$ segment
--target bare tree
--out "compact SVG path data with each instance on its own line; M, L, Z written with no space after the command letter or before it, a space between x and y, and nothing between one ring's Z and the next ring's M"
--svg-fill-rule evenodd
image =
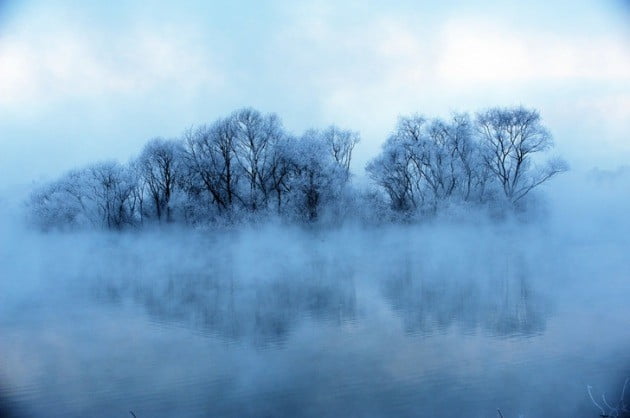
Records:
M520 107L515 108L493 108L478 114L476 120L477 131L480 137L484 162L499 183L507 199L512 203L516 203L524 197L533 189L559 173L566 171L568 166L562 159L554 159L547 162L543 167L533 167L532 155L547 150L553 146L552 138L548 130L542 125L540 116L538 112Z
M33 218L41 227L94 225L110 228L121 228L153 217L159 221L172 222L175 208L185 221L197 222L223 218L230 221L240 214L253 213L260 215L273 208L279 214L309 221L322 219L322 214L339 219L354 209L360 196L350 185L350 167L354 148L359 141L358 133L332 126L322 130L312 129L297 137L286 134L278 116L244 108L212 124L186 130L181 140L152 139L144 148L139 157L128 166L112 162L99 163L80 170L73 170L56 181L38 188L31 196L29 204ZM383 194L367 199L383 209L388 202L391 209L407 216L417 213L431 214L452 204L488 204L501 195L515 206L532 190L568 168L566 162L557 158L536 166L535 157L553 146L552 140L537 111L518 108L493 108L477 114L473 121L467 114L454 114L450 119L427 119L418 115L400 118L394 130L383 145L381 153L366 166L368 174Z
M156 217L160 222L164 219L168 222L172 221L172 212L170 202L175 189L177 186L182 167L182 160L181 158L183 149L180 143L174 140L167 140L160 138L155 138L148 143L144 148L138 160L138 165L142 179L145 183L154 207Z
M236 164L236 158L234 154L234 142L236 138L236 133L233 125L229 119L220 119L210 126L203 125L195 130L190 129L184 134L186 167L188 171L186 187L189 193L195 194L202 190L206 192L219 211L230 211L236 202L242 200L238 193L239 175Z
M483 162L479 145L474 139L473 130L473 125L468 114L453 114L450 120L433 119L426 129L425 152L423 152L423 167L422 172L435 200L484 201L489 174Z
M285 136L279 118L274 114L263 115L259 112L251 108L246 108L234 112L230 117L235 133L235 139L233 143L234 154L248 182L249 188L247 192L247 205L250 210L255 211L267 205L271 185L275 159L276 155L274 149L277 143Z
M344 169L347 177L350 175L350 166L352 157L352 153L355 146L360 140L358 132L356 132L349 130L344 130L332 125L326 129L321 133L330 151L332 156L338 165Z
M129 174L134 184L131 197L130 197L134 212L137 216L139 222L142 226L144 223L144 217L146 213L145 208L145 204L147 192L147 186L146 182L142 181L142 168L138 160L136 159L130 161L128 169L129 170Z
M383 146L382 154L368 165L367 170L373 180L385 190L395 211L405 211L419 209L434 213L442 203L462 202L485 203L493 196L492 182L496 179L505 196L515 204L532 189L566 168L566 164L560 160L553 160L541 168L533 169L530 154L548 149L551 145L550 136L540 124L538 113L519 109L494 109L479 115L473 124L467 114L454 114L450 120L435 119L427 120L421 116L401 117L396 129Z
M290 190L290 184L291 176L295 168L292 149L296 140L285 135L281 140L276 143L273 149L272 162L270 168L270 189L275 194L276 206L276 210L279 215L283 211L283 206L286 202L286 197Z
M417 183L415 173L411 170L410 157L407 151L401 146L393 141L388 141L383 147L382 153L374 159L367 165L366 169L371 179L378 185L383 188L389 198L392 209L401 212L406 212L417 209L418 204L416 194L414 190Z
M452 156L447 147L449 143L448 131L445 124L439 121L434 121L431 125L423 116L415 115L410 117L400 117L396 129L387 140L383 146L382 155L373 160L367 167L369 174L386 192L389 196L393 210L405 212L423 208L429 204L434 209L438 201L451 195L458 181L454 175L455 168L452 162Z
M29 203L34 222L43 229L85 226L86 223L94 227L103 227L111 229L120 229L127 225L133 224L136 207L132 198L134 191L135 183L128 168L115 162L108 161L95 164L79 170L73 170L58 180L35 191L31 196Z
M34 224L43 230L47 230L55 228L63 228L67 227L71 228L81 226L86 221L91 224L96 220L88 218L88 203L81 190L81 186L82 170L73 170L54 182L49 183L36 188L30 196L27 204L29 211L29 217Z
M309 130L293 141L290 151L291 171L289 182L289 190L293 204L299 218L309 221L314 221L318 219L322 209L334 200L339 197L340 192L347 182L345 170L327 151L328 144L321 131Z
M94 203L99 216L107 228L112 229L120 229L126 224L131 224L133 221L133 215L135 208L133 197L135 185L128 169L113 161L109 161L95 164L89 167L87 171L89 176L87 183L91 189L88 195Z

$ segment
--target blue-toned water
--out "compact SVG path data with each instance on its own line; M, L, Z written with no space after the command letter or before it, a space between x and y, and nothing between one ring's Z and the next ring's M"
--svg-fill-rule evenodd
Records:
M208 232L172 231L117 234L75 233L45 235L29 232L3 247L0 307L0 393L5 413L17 416L70 417L143 417L234 416L380 417L385 416L461 417L503 417L596 417L601 413L588 398L587 384L598 401L604 392L610 404L617 402L625 378L630 375L630 259L622 236L605 240L582 239L544 226L518 225L482 226L438 225L311 230L279 226Z

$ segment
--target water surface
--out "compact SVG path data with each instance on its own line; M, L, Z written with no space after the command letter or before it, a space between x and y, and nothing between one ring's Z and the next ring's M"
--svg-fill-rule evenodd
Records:
M479 226L453 224L362 229L353 227L322 231L283 227L267 227L221 232L168 231L119 234L28 234L3 248L0 306L0 394L5 409L17 416L56 417L85 416L136 417L213 416L366 416L437 416L496 417L498 407L505 417L596 417L600 413L588 398L585 385L593 385L593 395L617 401L624 378L630 374L629 290L630 260L623 239L587 240L537 227L523 225Z

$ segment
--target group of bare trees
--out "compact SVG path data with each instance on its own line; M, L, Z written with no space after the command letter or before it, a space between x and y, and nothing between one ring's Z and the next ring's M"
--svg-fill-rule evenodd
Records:
M324 130L310 130L300 136L292 136L285 131L279 118L273 114L264 114L246 107L212 123L187 130L179 139L156 138L148 142L137 158L125 165L112 162L99 163L80 170L71 171L58 180L38 188L31 196L29 203L32 220L43 229L67 226L91 226L115 229L152 223L180 222L193 224L216 221L226 221L274 215L297 220L315 221L326 211L343 204L344 198L349 195L350 165L353 150L359 139L358 133L332 126Z
M367 165L367 173L377 187L370 191L359 192L352 188L350 167L354 148L359 141L358 133L332 126L322 130L311 129L299 136L288 134L276 114L263 114L251 108L241 109L210 124L189 129L178 139L157 138L148 142L138 157L127 164L105 162L69 172L61 178L37 189L29 200L30 215L35 223L45 229L67 226L93 226L114 229L148 224L177 222L193 224L274 216L309 222L321 219L324 214L330 219L340 218L351 212L361 212L362 216L384 205L390 214L414 215L436 213L442 206L457 203L477 205L500 202L516 208L532 189L566 169L566 163L558 159L536 165L533 156L552 147L551 136L542 124L538 112L520 107L507 109L495 108L479 113L473 118L466 114L455 114L449 120L427 119L420 116L403 117L383 146L381 154Z
M367 169L369 176L386 194L392 210L405 213L434 213L443 205L449 205L454 203L485 204L498 202L516 208L531 190L567 168L567 164L558 158L536 165L534 159L537 153L550 149L553 144L551 136L542 124L539 112L521 107L511 108L493 108L477 114L473 119L467 114L455 114L448 120L436 119L428 120L421 116L401 117L396 129L383 145L381 154L368 164Z
M131 223L135 214L141 206L140 194L137 188L137 182L128 167L112 162L102 162L77 170L72 170L61 178L36 190L31 196L29 204L34 223L44 229L68 226L80 226L97 225L112 229L119 229Z

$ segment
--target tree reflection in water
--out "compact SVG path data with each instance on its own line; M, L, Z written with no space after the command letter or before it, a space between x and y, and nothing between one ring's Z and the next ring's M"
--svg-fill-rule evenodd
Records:
M231 342L249 341L257 345L283 344L304 318L322 325L337 325L360 322L369 327L374 321L365 315L394 315L407 334L429 335L454 330L469 334L479 332L498 337L531 336L544 332L551 307L545 292L546 284L536 278L541 274L539 259L516 246L489 236L478 246L470 245L470 241L454 242L438 237L433 239L434 245L423 245L415 235L394 235L375 246L346 246L342 240L326 242L315 234L303 237L304 245L293 252L277 243L268 245L238 244L231 240L231 246L205 245L186 245L179 251L187 256L185 263L180 256L170 256L163 249L134 251L134 244L104 254L103 260L115 258L119 263L103 263L101 269L91 263L85 273L97 278L95 287L99 298L110 303L134 303L148 313L152 321L164 325L181 326ZM382 312L383 302L389 309Z
M453 326L458 326L462 332L471 333L482 331L498 337L523 336L530 336L542 333L545 329L547 318L550 312L550 305L546 297L534 289L533 281L528 275L526 262L520 257L506 257L504 267L496 269L489 268L484 271L484 277L476 277L474 273L457 272L448 270L427 272L413 266L408 258L404 268L383 279L382 292L394 310L402 319L406 333L428 335L445 331ZM491 265L496 261L488 261Z
M254 280L239 278L232 274L170 274L164 277L154 277L149 280L137 280L132 278L101 280L97 292L99 299L109 302L123 303L129 300L144 307L153 320L162 324L170 323L180 325L233 342L250 339L255 345L282 344L297 324L305 318L337 324L356 320L356 294L352 276L331 277L313 272L299 275L287 271L273 277L265 277Z

